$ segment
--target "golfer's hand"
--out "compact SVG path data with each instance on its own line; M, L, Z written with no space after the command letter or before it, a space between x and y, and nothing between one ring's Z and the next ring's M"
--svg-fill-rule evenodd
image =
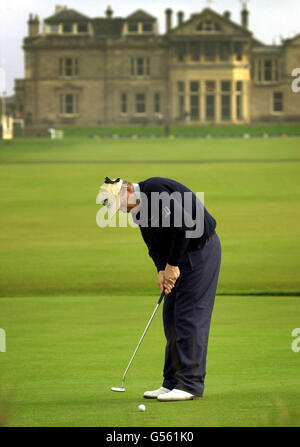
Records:
M180 275L180 271L178 267L167 264L164 273L164 284L163 282L165 294L169 294L170 293L174 286L176 281Z
M163 290L164 292L164 284L165 274L164 270L160 270L162 271L159 271L158 278L158 285L162 294Z

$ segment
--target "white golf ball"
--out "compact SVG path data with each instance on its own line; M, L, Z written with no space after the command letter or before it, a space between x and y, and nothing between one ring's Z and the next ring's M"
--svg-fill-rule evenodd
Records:
M138 408L140 412L141 410L142 412L146 410L146 409L145 405L141 404L141 406L140 404Z

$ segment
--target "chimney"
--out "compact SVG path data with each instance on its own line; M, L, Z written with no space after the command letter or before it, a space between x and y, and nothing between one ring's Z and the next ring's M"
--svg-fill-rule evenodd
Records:
M241 23L243 28L247 29L248 27L248 21L249 11L247 9L247 3L245 2L243 2L243 8L241 12Z
M109 4L106 10L106 17L109 19L111 19L113 15L113 11L110 5Z
M55 5L55 14L56 14L68 8L66 7L68 6L61 5Z
M231 15L230 11L226 10L224 13L224 17L228 20L230 20Z
M184 12L180 11L177 13L178 21L178 26L182 25L184 18Z
M172 26L172 13L173 13L172 9L169 8L165 10L166 18L166 33L167 33L171 30Z
M30 37L33 36L39 35L39 26L40 24L38 15L35 15L35 16L31 13L30 12L28 23L28 34Z

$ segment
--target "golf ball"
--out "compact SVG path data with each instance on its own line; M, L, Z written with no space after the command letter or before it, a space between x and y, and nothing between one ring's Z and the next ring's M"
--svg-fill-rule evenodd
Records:
M141 404L141 406L140 404L138 408L140 412L141 410L142 412L146 410L146 409L145 405Z

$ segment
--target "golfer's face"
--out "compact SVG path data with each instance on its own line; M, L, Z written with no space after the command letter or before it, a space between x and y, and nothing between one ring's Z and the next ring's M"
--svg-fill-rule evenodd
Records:
M120 197L120 210L127 213L131 211L136 205L136 199L133 189L131 192L131 189L127 187L127 184L125 189L121 192Z
M128 208L128 197L129 191L128 193L127 187L123 189L120 195L120 210L125 213L129 211Z

